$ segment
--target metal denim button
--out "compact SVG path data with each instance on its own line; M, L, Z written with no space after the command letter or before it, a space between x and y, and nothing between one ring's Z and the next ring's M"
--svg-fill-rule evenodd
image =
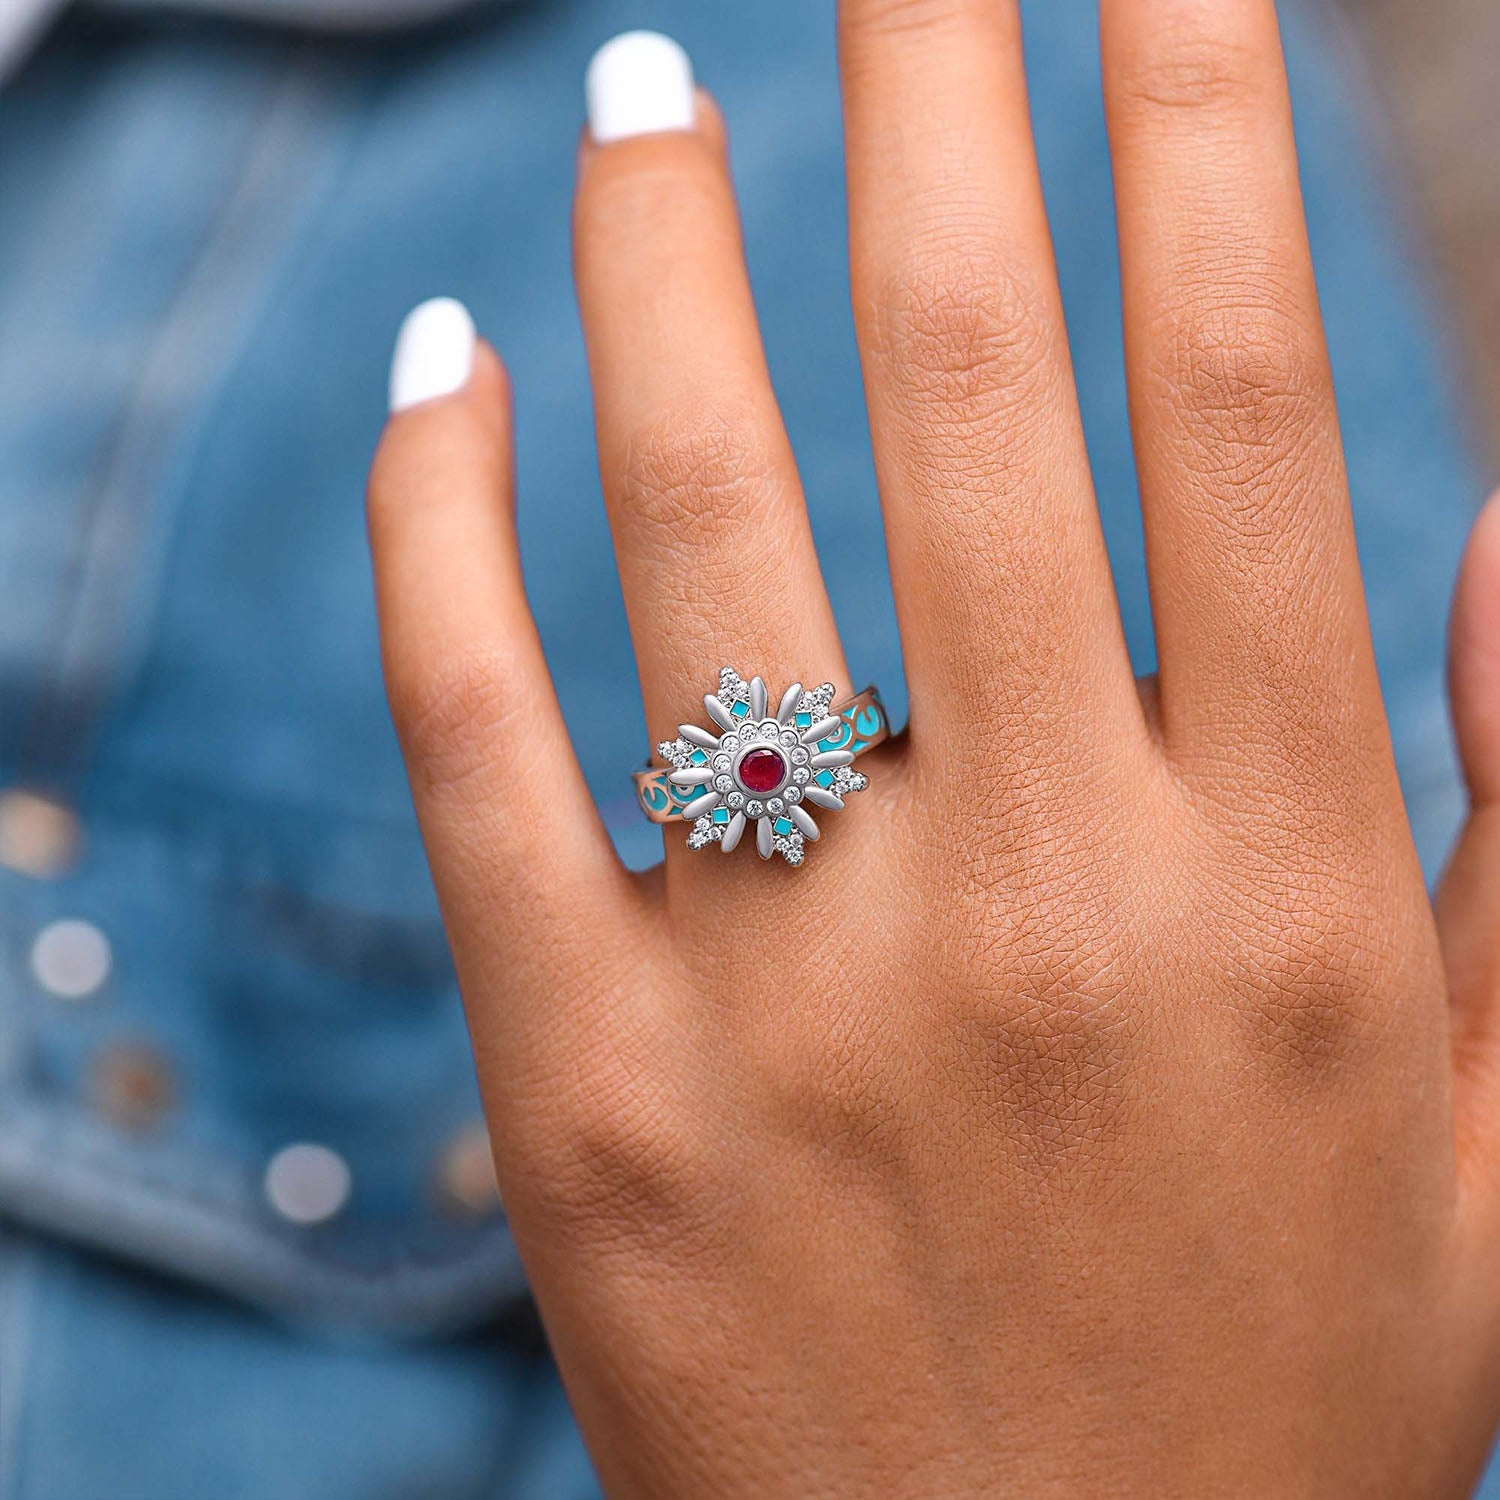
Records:
M90 1096L97 1109L120 1128L130 1130L146 1129L158 1123L176 1101L177 1093L174 1075L164 1055L153 1047L138 1043L122 1042L109 1047L100 1053L90 1070L89 1083Z
M272 1207L280 1216L296 1224L307 1225L322 1223L336 1216L347 1203L352 1189L352 1178L347 1162L336 1152L321 1144L303 1142L290 1145L277 1152L268 1163L264 1178L264 1191Z
M437 1163L435 1174L437 1194L441 1206L455 1217L482 1218L493 1216L500 1211L501 1205L488 1133L482 1121L477 1121L455 1134L444 1149Z
M82 841L81 824L70 809L40 794L19 789L0 792L0 865L34 879L54 879L65 873L77 861Z
M113 960L111 945L102 931L87 920L66 919L53 922L41 930L34 941L31 952L31 969L38 984L54 998L71 1001L88 998L99 990L110 974Z

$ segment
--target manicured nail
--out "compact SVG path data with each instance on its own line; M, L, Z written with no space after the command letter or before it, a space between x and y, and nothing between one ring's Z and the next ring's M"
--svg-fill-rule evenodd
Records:
M453 298L439 297L420 304L405 318L398 336L390 374L389 403L391 412L399 412L417 404L452 394L466 385L472 372L476 334L473 320L464 305Z
M632 31L615 37L596 52L586 72L585 89L590 133L595 143L604 144L648 133L691 130L695 122L694 88L691 61L679 44L662 34L646 31Z

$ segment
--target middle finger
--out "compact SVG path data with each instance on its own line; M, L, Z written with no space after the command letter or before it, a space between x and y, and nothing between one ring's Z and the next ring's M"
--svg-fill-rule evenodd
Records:
M946 757L956 749L941 727L986 704L986 754L1010 755L1026 775L1049 740L1067 748L1059 764L1075 764L1081 736L1101 733L1112 746L1142 725L1093 493L1029 116L1016 0L843 0L841 18L855 307L911 697L914 752L931 736ZM969 722L959 744L975 742Z

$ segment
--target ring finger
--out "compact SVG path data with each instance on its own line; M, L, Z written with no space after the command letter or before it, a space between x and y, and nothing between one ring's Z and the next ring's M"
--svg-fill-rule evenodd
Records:
M668 39L635 32L605 46L588 71L590 138L582 153L575 216L575 268L593 383L601 471L652 737L672 737L679 721L702 719L701 699L725 664L766 678L773 696L794 681L849 686L793 459L766 367L747 277L720 118L704 96L694 94L688 60Z

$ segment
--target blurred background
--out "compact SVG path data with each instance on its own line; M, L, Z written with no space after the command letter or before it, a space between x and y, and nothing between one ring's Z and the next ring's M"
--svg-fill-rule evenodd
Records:
M1367 57L1404 187L1412 194L1418 224L1439 265L1473 382L1472 413L1492 464L1500 455L1500 255L1494 253L1500 234L1500 91L1495 88L1496 59L1500 57L1500 9L1487 0L1427 0L1418 6L1406 0L1326 0L1347 19L1351 43Z
M662 727L643 724L595 470L586 372L569 277L569 204L587 58L616 31L651 26L680 39L726 111L758 305L856 684L879 680L899 722L905 702L848 308L832 6L791 0L713 7L677 0L0 0L0 1500L584 1499L597 1493L530 1303L495 1185L453 978L383 701L362 517L362 477L381 428L391 342L407 309L435 293L462 297L507 361L516 387L522 545L529 592L584 768L621 855L637 866L659 858L660 837L639 819L627 777ZM1429 874L1439 869L1462 808L1443 695L1445 615L1457 561L1500 449L1500 9L1484 0L1286 0L1282 3L1314 247L1339 388L1378 656L1414 834ZM1115 248L1092 7L1083 0L1023 0L1037 127L1089 439L1128 638L1141 671L1154 664L1121 359Z

